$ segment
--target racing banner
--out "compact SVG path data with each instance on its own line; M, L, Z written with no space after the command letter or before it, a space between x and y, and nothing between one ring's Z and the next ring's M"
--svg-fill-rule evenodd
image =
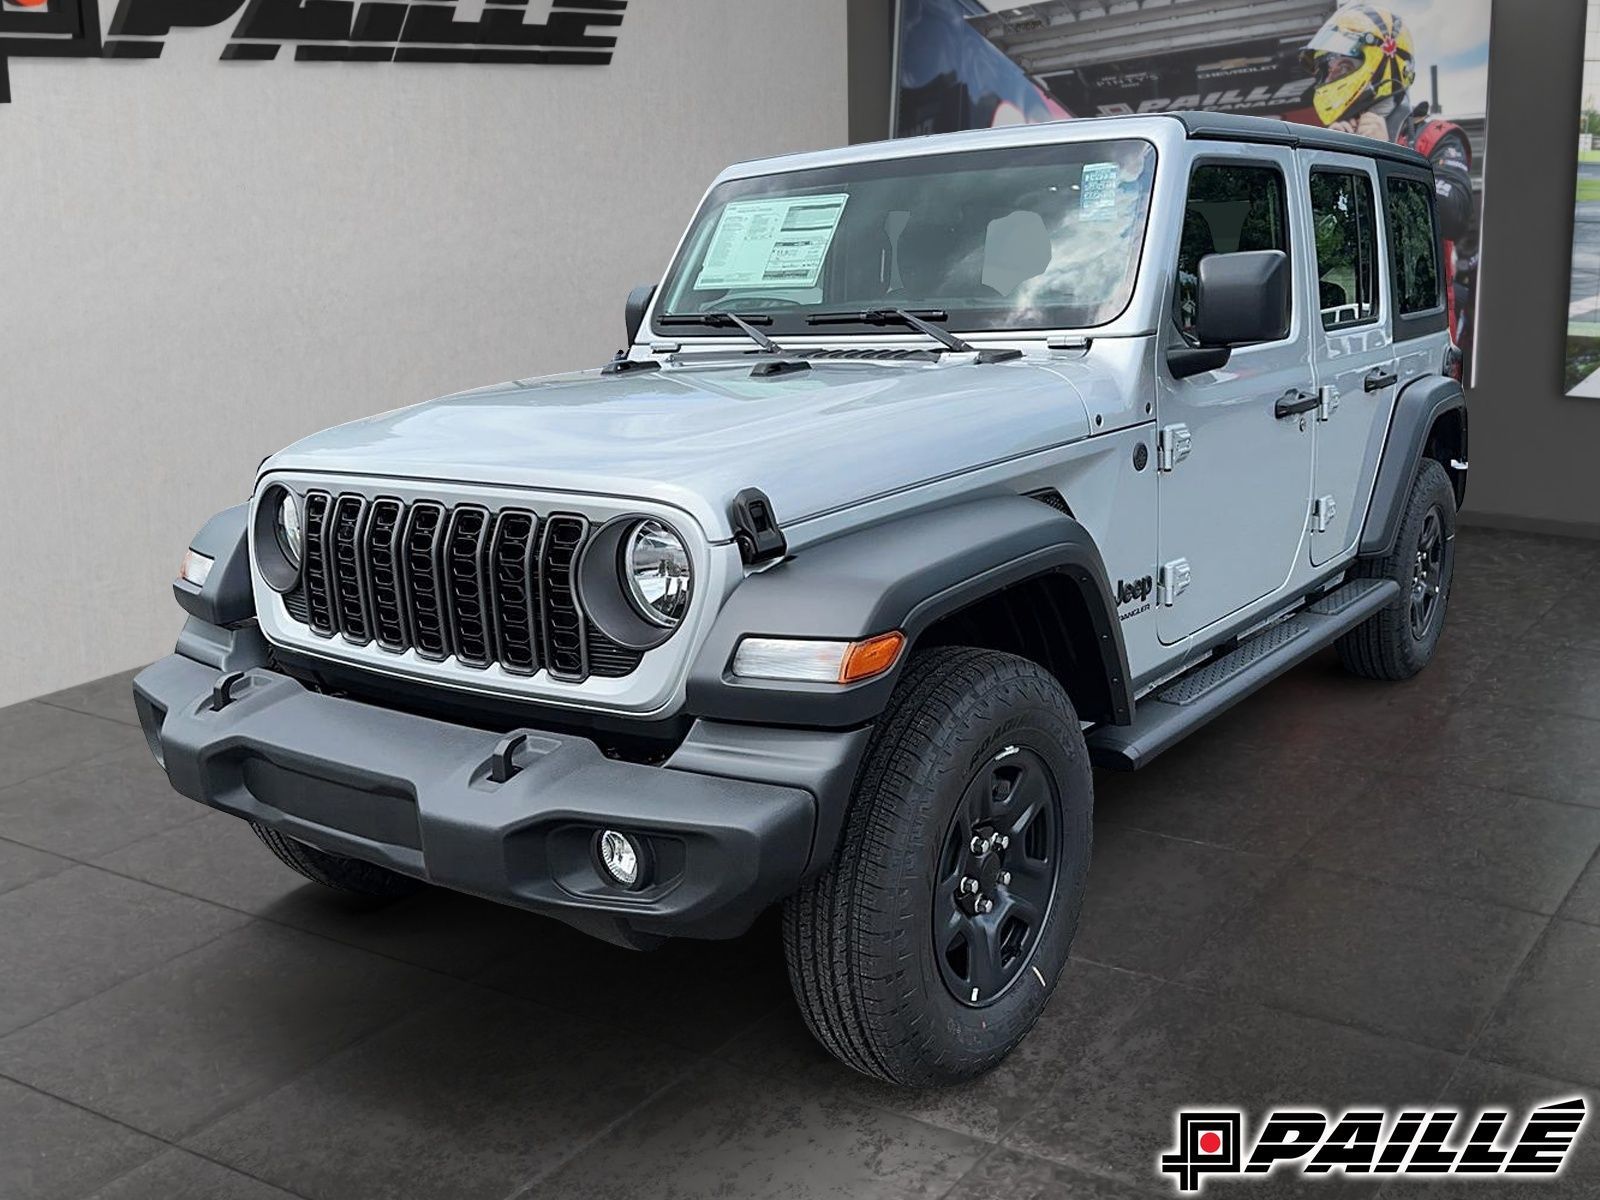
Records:
M1452 330L1470 365L1475 321L1492 0L1131 0L1113 5L1100 0L1041 0L1019 4L988 0L900 0L896 52L895 137L1080 117L1203 110L1268 116L1341 129L1412 146L1433 159L1439 180L1441 229L1453 285L1449 299Z
M1570 283L1568 329L1564 387L1569 396L1600 398L1600 0L1587 0L1587 19L1581 99L1574 231Z

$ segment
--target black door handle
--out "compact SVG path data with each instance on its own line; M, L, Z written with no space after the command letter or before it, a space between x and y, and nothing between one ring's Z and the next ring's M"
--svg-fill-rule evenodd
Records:
M1367 393L1371 393L1381 391L1398 383L1398 375L1383 368L1375 368L1365 376L1364 388Z
M1282 419L1311 411L1320 406L1320 396L1316 393L1309 393L1291 389L1275 402L1275 418Z

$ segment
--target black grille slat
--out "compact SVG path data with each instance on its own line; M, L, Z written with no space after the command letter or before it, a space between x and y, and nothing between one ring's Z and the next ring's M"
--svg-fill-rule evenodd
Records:
M510 673L530 675L537 669L538 608L537 577L537 518L531 513L520 510L503 510L497 518L490 554L491 597L493 604L495 638L501 666Z
M372 641L367 610L365 574L362 562L361 546L368 506L366 499L358 495L344 494L335 499L332 509L328 542L330 549L330 580L336 615L343 637L352 644L365 645Z
M327 638L342 634L349 642L441 662L453 657L464 666L482 669L497 665L510 675L533 676L541 671L564 682L626 677L639 667L644 653L620 645L604 635L578 604L574 575L576 562L593 529L587 519L572 512L542 515L517 507L494 511L476 503L449 507L440 502L310 491L305 502L306 551L302 582L284 600L291 618Z
M448 523L443 556L446 609L453 646L458 661L466 666L487 667L495 659L490 620L490 602L486 565L491 519L487 510L474 506L461 506L454 510Z
M332 498L327 492L311 491L306 494L303 522L303 584L309 625L313 632L329 638L338 632L333 602L329 564L330 558L327 537Z
M399 501L391 498L380 498L372 503L363 545L364 561L374 640L384 649L400 652L411 647L401 564L405 509Z
M566 514L554 514L547 519L540 547L539 572L541 595L541 639L545 668L552 678L578 682L588 676L586 622L578 607L573 577L573 565L589 528L584 518Z
M588 669L592 676L604 678L620 678L630 674L639 666L644 652L622 646L608 638L591 621L585 620Z
M404 527L402 569L406 587L412 639L417 654L424 659L443 661L452 651L445 619L440 555L447 510L436 502L419 502L413 506Z

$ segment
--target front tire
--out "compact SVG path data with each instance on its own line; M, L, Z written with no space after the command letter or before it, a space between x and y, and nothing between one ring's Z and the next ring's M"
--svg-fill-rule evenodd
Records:
M425 886L422 882L364 861L331 854L290 838L266 826L251 821L252 827L265 845L285 864L306 878L332 890L385 899L395 899L413 894Z
M1360 561L1353 572L1356 577L1392 579L1401 586L1401 597L1336 642L1341 663L1350 672L1367 678L1396 681L1412 678L1432 659L1443 629L1453 575L1456 527L1455 491L1441 463L1425 458L1414 483L1392 552L1384 558Z
M993 651L955 647L921 652L909 663L874 737L852 800L840 847L826 870L785 903L783 926L790 981L809 1029L837 1059L868 1075L905 1086L933 1086L966 1080L994 1067L1017 1045L1039 1016L1067 960L1080 909L1091 849L1092 781L1087 752L1075 710L1056 679L1034 662Z

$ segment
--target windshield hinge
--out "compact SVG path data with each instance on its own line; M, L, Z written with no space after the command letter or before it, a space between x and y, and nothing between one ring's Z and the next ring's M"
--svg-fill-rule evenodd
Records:
M730 515L734 538L739 547L743 562L747 565L755 565L783 557L787 552L787 541L778 525L769 499L759 488L747 488L738 493L732 501Z

